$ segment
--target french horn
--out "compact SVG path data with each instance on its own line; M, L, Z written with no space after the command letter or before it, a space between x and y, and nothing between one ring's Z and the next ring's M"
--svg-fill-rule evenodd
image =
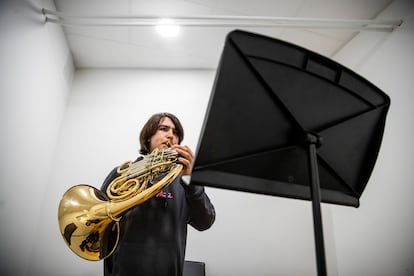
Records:
M178 153L170 148L162 149L157 149L133 164L131 161L125 162L118 167L117 171L120 175L110 183L105 193L89 185L81 184L72 187L65 192L60 202L58 212L58 221L61 234L65 242L74 253L80 257L92 261L98 261L106 258L114 252L118 244L120 229L119 222L123 213L135 206L143 203L157 194L164 188L173 182L183 169L183 165L177 163ZM159 176L163 178L158 180Z

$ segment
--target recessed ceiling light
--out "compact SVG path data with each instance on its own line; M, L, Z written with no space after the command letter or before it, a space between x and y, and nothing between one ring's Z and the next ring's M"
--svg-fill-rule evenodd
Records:
M180 26L175 23L172 19L161 19L156 27L157 32L162 36L167 37L172 37L177 36L180 31Z

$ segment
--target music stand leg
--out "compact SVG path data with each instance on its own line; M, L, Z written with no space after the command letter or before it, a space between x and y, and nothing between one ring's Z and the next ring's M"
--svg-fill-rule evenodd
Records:
M322 220L320 202L321 202L319 174L318 169L317 160L316 145L321 143L320 138L313 135L308 136L309 148L310 173L311 177L311 193L313 214L314 226L315 246L316 252L317 266L318 276L326 276L327 274L326 267L325 252Z

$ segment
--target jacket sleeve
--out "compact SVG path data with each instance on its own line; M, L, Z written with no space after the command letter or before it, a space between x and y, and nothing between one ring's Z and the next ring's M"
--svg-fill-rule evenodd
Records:
M196 229L200 231L206 230L211 227L215 220L216 215L214 207L206 193L203 186L191 185L189 186L184 183L181 178L181 183L185 190L185 194L187 203L189 207L189 214L190 212L189 220L189 224Z

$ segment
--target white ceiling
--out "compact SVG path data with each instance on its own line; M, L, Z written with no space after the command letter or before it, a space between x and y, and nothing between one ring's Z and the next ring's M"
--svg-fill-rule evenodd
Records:
M183 27L176 38L163 38L158 35L153 26L117 27L70 27L64 26L64 31L77 68L146 68L191 69L216 69L219 60L226 34L236 27L197 27L191 26ZM392 0L242 0L100 0L55 0L56 10L64 13L84 15L108 14L117 15L147 15L172 16L229 15L316 18L357 19L373 19L390 4ZM331 57L352 39L357 33L351 30L325 29L305 29L283 28L279 27L245 28L239 28L281 39L302 46L326 56Z

